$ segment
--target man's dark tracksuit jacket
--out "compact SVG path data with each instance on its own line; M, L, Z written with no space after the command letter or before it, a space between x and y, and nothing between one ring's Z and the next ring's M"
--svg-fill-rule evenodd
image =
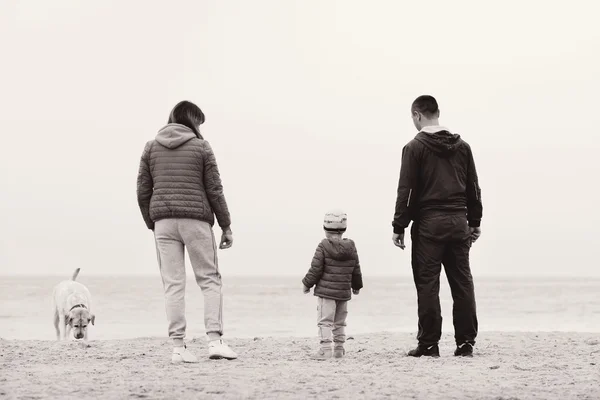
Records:
M454 316L455 338L458 345L465 342L474 344L478 328L473 283L469 263L469 252L471 244L469 227L480 227L482 216L481 192L471 147L459 136L442 127L425 127L403 149L397 199L393 223L394 233L403 233L411 221L412 259L413 274L418 295L419 332L417 337L421 345L435 344L440 340L442 321L439 299L439 275L443 264L449 281L454 301Z

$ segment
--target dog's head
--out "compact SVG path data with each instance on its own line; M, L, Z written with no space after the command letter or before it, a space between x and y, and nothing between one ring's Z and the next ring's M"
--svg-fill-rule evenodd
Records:
M79 307L70 311L66 319L68 324L71 326L73 333L75 339L83 339L90 323L93 325L95 324L95 315L90 313L90 312L87 308Z

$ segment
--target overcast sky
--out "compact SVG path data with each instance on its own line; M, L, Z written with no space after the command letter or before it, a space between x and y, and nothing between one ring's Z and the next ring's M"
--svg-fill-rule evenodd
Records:
M600 128L597 121L600 87L600 33L596 1L400 1L262 0L242 1L2 1L0 7L0 132L2 136L0 164L0 274L59 274L68 277L77 266L86 274L158 274L153 234L145 228L136 200L136 178L142 148L166 122L170 109L183 98L197 103L208 117L201 131L215 150L233 220L234 248L219 253L222 275L303 275L322 236L322 216L329 208L343 208L349 214L348 236L356 240L364 275L411 274L410 251L403 252L391 245L392 221L402 146L416 135L410 116L411 101L421 94L435 95L441 107L441 121L473 146L484 202L483 237L471 250L474 276L556 275L600 276L598 256Z

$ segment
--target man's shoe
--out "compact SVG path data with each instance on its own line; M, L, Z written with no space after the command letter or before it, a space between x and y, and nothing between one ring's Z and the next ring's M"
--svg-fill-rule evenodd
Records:
M194 354L187 349L185 345L182 347L174 347L171 362L175 364L178 363L198 363L198 359L196 358Z
M232 360L237 358L238 356L231 348L220 339L209 342L209 346L208 350L210 359L223 359Z
M440 357L439 351L439 347L436 343L435 345L428 345L430 346L423 345L419 345L414 349L410 350L407 354L408 356L415 357L427 356L432 357Z
M458 345L454 353L454 356L472 357L473 355L473 345L469 343L463 343L459 345Z

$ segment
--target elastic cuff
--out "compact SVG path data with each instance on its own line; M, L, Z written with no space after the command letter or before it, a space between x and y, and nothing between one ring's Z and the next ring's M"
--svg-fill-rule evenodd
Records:
M480 227L480 225L481 221L479 220L470 220L469 223L469 227Z
M173 346L176 347L184 347L184 340L182 339L173 339Z
M334 233L342 233L346 232L346 228L342 228L336 229L328 228L324 226L323 225L323 229L327 232Z
M221 338L221 334L218 332L208 332L207 334L209 342L210 341L220 340Z
M405 228L401 228L396 226L393 226L393 233L398 234L403 234L405 232Z

